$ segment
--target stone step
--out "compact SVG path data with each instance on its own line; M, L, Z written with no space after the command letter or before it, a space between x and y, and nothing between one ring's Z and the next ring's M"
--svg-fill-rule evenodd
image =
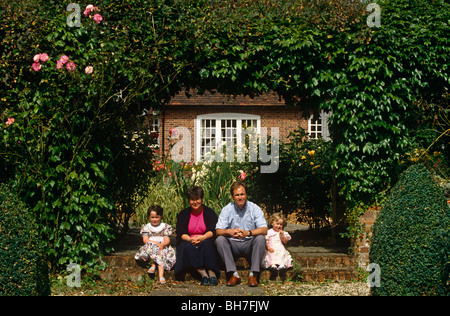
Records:
M294 256L294 267L286 272L285 277L306 282L322 282L327 280L336 281L350 281L359 279L356 260L354 256L342 254L308 254L298 255ZM108 266L105 270L100 272L100 277L105 280L128 280L141 281L150 276L147 273L147 269L140 267L135 261L133 256L127 255L111 255L103 257ZM246 280L250 271L248 262L245 259L241 258L236 261L238 270L243 279ZM270 280L271 276L270 271L264 269L260 276L260 280ZM165 278L169 280L176 280L173 271L165 271ZM221 283L226 283L225 273L222 271L219 279ZM187 272L185 280L192 280L195 278Z
M357 261L355 256L343 254L299 254L293 255L294 261L302 268L316 269L331 268L357 268ZM109 255L102 258L108 266L123 267L136 267L137 265L133 255ZM243 258L239 258L236 262L237 267L243 269L248 269L250 264Z

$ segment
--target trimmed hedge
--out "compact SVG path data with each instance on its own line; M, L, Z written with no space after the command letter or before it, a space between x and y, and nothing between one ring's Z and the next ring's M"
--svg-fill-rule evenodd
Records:
M391 195L384 205L374 226L370 254L370 262L379 264L381 271L381 287L372 287L372 295L446 295L450 294L448 285L449 273L446 263L448 259L449 244L448 233L450 226L450 209L440 188L433 181L426 168L422 165L413 165L403 172L397 184L393 187Z
M17 296L21 295L26 296L41 296L50 294L50 288L48 272L48 265L43 254L44 244L38 235L36 226L24 206L6 185L0 184L0 295Z

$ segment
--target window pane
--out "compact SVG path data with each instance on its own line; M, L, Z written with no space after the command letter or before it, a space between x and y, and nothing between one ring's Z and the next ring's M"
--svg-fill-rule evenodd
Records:
M202 130L201 128L201 140L200 142L201 144L200 153L202 161L204 159L206 154L210 152L215 146L216 123L216 122L217 121L209 119L205 119L201 121Z

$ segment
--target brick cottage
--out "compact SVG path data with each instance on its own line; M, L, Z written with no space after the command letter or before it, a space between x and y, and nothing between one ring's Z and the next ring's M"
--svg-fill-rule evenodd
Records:
M305 114L298 109L287 105L285 101L275 93L269 93L252 98L248 96L233 96L217 93L213 91L200 94L193 90L183 91L174 96L160 111L151 111L148 116L152 132L158 132L158 142L161 152L168 154L169 146L169 134L172 129L179 127L184 127L189 131L190 139L185 140L191 145L190 162L205 160L205 156L215 145L221 142L231 142L240 146L241 139L240 135L248 127L255 128L259 135L262 130L267 130L267 135L271 136L271 127L277 127L279 131L279 141L287 141L290 132L301 127L307 131L312 139L322 137L328 140L329 136L327 125L327 115L322 112L319 118L315 117L310 113Z

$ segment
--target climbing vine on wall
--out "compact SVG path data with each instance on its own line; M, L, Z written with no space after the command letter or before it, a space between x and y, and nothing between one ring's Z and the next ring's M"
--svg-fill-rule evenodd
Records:
M434 111L446 104L442 97L449 89L449 35L450 5L447 0L379 0L380 16L379 24L369 28L367 21L373 11L367 11L367 2L347 0L267 0L223 1L207 0L97 1L86 16L81 11L81 25L69 27L67 5L56 1L0 1L4 18L0 23L1 44L0 51L0 119L0 181L14 181L42 225L42 233L53 244L49 251L56 265L92 256L111 240L110 220L114 218L117 205L115 198L132 194L141 180L131 184L129 174L140 175L140 164L128 158L151 159L151 155L132 141L134 118L146 107L156 108L183 88L216 89L223 93L255 95L274 90L299 110L332 111L330 122L333 150L331 162L340 196L346 200L348 209L355 209L360 202L370 202L380 191L389 187L396 166L413 144L412 135L421 112L417 105L417 100L425 100L429 110ZM80 203L85 204L85 218L77 213ZM83 12L88 5L87 1L78 1ZM99 245L92 243L92 239L101 240ZM95 216L95 225L89 224Z

